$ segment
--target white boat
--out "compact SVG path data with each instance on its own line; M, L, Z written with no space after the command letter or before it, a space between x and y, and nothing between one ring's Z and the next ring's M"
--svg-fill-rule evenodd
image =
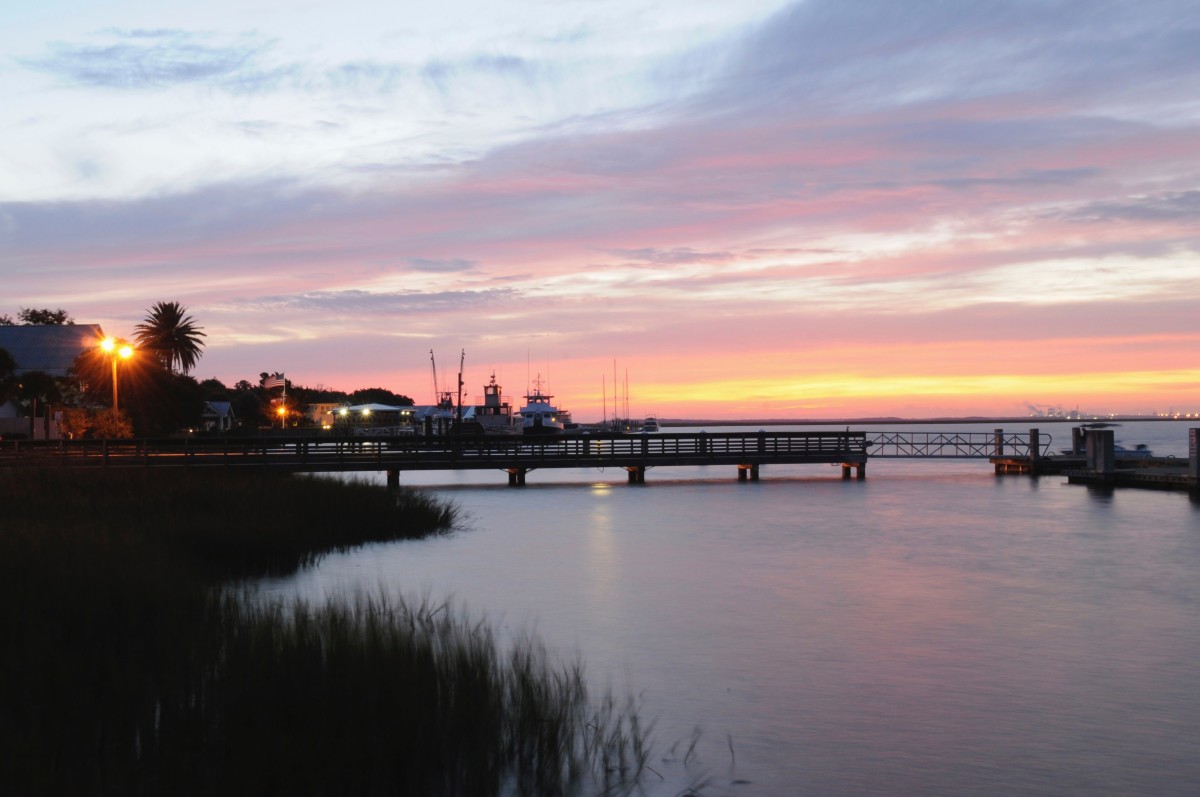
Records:
M465 408L463 412L463 429L490 435L517 434L519 429L509 401L504 397L493 373L489 383L484 386L484 394L481 400L473 406Z
M647 416L644 420L640 430L645 433L652 433L659 432L660 430L659 424L655 416Z
M1138 460L1143 459L1150 459L1154 457L1152 450L1145 444L1138 444L1132 449L1127 448L1118 442L1114 442L1113 449L1114 459ZM1082 424L1080 428L1084 430L1084 434L1091 429L1106 429L1120 426L1122 424L1110 422L1094 422ZM1077 452L1070 449L1062 449L1061 454L1066 455L1078 455L1083 452Z
M521 418L522 433L526 435L553 435L562 434L564 430L564 423L559 410L550 402L554 396L542 393L543 383L539 373L535 382L534 389L524 397L527 403L518 411Z
M1114 443L1114 457L1118 459L1148 459L1153 457L1153 454L1146 444L1138 444L1132 449L1128 449L1118 443Z

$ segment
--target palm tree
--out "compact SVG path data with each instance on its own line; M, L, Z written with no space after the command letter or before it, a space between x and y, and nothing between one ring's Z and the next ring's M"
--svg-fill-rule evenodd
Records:
M186 313L186 308L177 302L158 302L149 310L144 322L135 326L135 339L139 347L152 351L165 368L185 374L195 366L204 344L201 340L206 335Z

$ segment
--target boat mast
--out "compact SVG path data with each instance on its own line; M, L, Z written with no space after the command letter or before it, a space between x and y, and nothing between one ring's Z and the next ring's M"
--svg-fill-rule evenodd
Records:
M456 419L461 425L462 417L462 389L464 384L463 379L463 369L465 361L465 349L462 349L460 357L460 368L458 374L457 408L456 415Z
M607 414L606 391L606 377L602 372L602 424L605 429L607 429Z
M440 401L440 394L438 388L438 384L436 364L433 349L430 350L430 355L432 370L435 405Z

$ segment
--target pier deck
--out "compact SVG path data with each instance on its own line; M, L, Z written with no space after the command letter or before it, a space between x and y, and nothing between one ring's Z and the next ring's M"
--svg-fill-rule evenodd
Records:
M1152 464L1147 466L1138 466L1118 468L1108 473L1097 472L1083 468L1065 471L1069 483L1105 487L1136 487L1149 489L1197 491L1197 480L1190 474L1188 465L1182 464L1168 465Z
M390 484L404 471L487 469L508 471L510 483L521 484L529 471L545 468L624 468L631 482L644 481L646 469L657 466L735 465L740 479L757 479L760 466L772 464L841 464L846 479L853 468L863 479L867 457L866 432L759 432L741 433L584 434L552 437L404 436L371 437L289 436L245 438L189 438L177 440L104 441L100 440L13 442L0 446L0 466L45 464L78 467L259 467L294 472L388 471Z
M600 432L541 437L501 437L409 434L365 436L276 434L271 436L117 440L0 441L0 468L17 466L227 468L265 468L289 472L341 472L386 471L389 486L398 486L401 471L496 470L507 472L510 485L522 485L528 472L544 468L625 469L631 483L644 482L647 469L666 466L734 466L739 480L758 480L761 466L775 464L840 464L842 478L864 479L868 458L988 459L997 474L1066 475L1071 483L1197 490L1197 452L1200 429L1189 430L1190 460L1130 460L1118 456L1113 447L1111 431L1090 431L1091 453L1051 454L1051 438L1032 428L1026 433L896 432L847 431L675 432L631 435Z

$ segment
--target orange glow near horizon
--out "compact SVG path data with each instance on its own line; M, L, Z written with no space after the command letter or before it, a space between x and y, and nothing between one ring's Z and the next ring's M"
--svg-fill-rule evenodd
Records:
M965 416L1024 416L1034 407L1054 407L1098 414L1142 414L1171 411L1200 412L1200 368L1166 367L1125 357L1113 371L1083 364L1070 370L1055 357L1050 364L1031 361L1020 369L1015 356L991 372L985 363L951 364L923 361L917 366L898 358L895 350L882 349L874 357L842 358L828 352L803 358L811 364L772 362L780 358L761 355L641 360L628 369L628 414L633 417L737 419ZM588 422L626 413L625 368L618 366L619 390L613 391L612 365L595 361L558 367L549 383L557 406L571 411L575 421ZM420 404L429 403L421 374L412 372L410 385L421 385L417 390L397 388ZM525 387L509 378L504 393L516 404ZM472 401L475 390L465 390L464 402ZM476 375L469 372L463 376L469 386Z

